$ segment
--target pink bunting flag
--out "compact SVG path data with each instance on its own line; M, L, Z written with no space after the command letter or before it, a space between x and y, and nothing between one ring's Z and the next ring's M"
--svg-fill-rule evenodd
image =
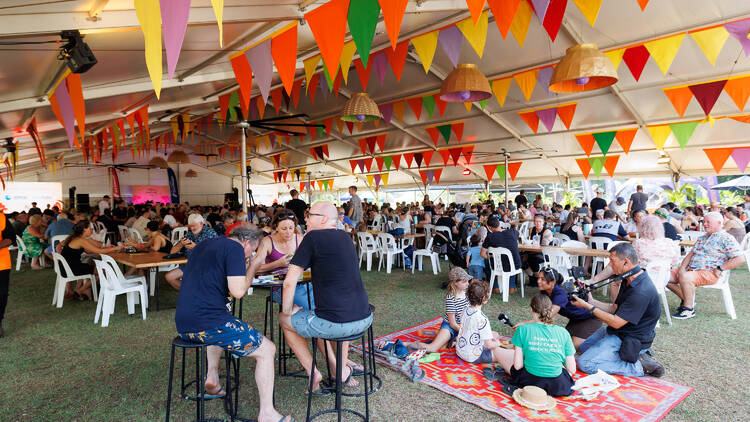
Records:
M750 147L743 148L736 148L732 151L731 156L739 168L740 172L745 173L748 165L750 162Z
M535 13L537 16L540 23L544 21L545 16L551 0L530 0Z
M388 64L387 56L383 52L379 52L370 58L372 61L373 66L376 73L380 82L381 86L383 85L386 72Z
M386 124L390 124L393 112L393 103L385 103L387 104L382 104L378 106L381 113Z
M171 80L172 78L178 61L188 22L191 0L160 0L159 2L161 13L164 41L164 45L166 52L168 75Z
M738 21L725 24L724 27L731 36L735 37L739 41L743 48L746 56L750 55L750 39L748 38L748 34L750 31L750 18Z
M540 120L544 125L547 128L548 132L551 132L554 125L557 114L557 107L554 107L540 110L536 110L535 113Z
M72 149L75 143L76 138L75 127L75 118L69 93L67 87L66 83L63 79L58 85L55 91L54 95L57 101L62 119L63 119L64 126L69 142L69 147Z
M374 180L377 188L381 182L381 176L380 174L376 174L374 176Z
M441 30L438 36L438 41L441 47L448 57L454 67L457 66L460 54L463 37L460 30L454 25Z
M537 76L537 85L545 89L548 96L554 95L549 90L549 86L552 74L554 70L554 66L549 66L540 69Z
M267 103L267 99L270 91L273 73L273 61L271 51L271 39L269 38L245 52L250 66L254 74L255 80L261 93L264 103Z
M319 87L324 101L326 101L329 93L328 86L327 82L325 77L320 77L319 80Z

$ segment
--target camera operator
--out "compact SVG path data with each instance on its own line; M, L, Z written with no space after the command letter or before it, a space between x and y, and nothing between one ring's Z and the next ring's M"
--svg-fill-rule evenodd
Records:
M593 315L608 325L601 328L580 345L581 354L578 359L578 366L584 373L595 373L599 369L611 374L617 374L625 376L639 376L648 375L659 377L664 374L664 367L650 355L649 349L655 336L654 328L660 317L660 303L658 294L647 273L638 267L638 255L630 243L620 243L610 250L610 266L614 274L623 277L623 281L612 284L621 284L614 303L604 303L593 299L589 292L587 302L576 296L570 301L573 305L591 311Z

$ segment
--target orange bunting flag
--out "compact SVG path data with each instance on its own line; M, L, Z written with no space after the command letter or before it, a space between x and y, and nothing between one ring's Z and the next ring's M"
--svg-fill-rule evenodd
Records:
M506 39L517 11L522 0L487 0L487 1L494 17L499 30L503 38Z
M411 98L406 100L414 114L417 119L418 120L419 120L421 116L422 107L423 101L422 103L422 98L418 97L414 97L416 98Z
M359 77L361 86L362 87L362 91L366 91L372 67L365 68L360 58L354 60L355 69Z
M619 155L608 155L604 163L604 167L609 175L611 176L609 177L614 177L614 172L617 164L619 160Z
M287 94L291 96L293 86L296 67L297 47L297 23L295 22L292 27L280 34L272 38L271 45L271 54L278 73Z
M591 169L591 165L589 162L586 158L582 158L580 159L576 159L576 163L577 163L584 177L584 179L588 179Z
M428 127L430 128L425 128L433 142L436 147L437 145L438 139L440 134L437 128L438 127Z
M615 137L625 153L628 154L634 138L639 128L632 128L634 129L619 130L615 136Z
M484 165L483 167L485 171L486 175L488 181L491 181L493 175L494 175L497 165L493 164L489 164L491 165Z
M532 112L517 113L526 123L531 129L536 134L538 130L539 118L535 112L531 111Z
M740 110L744 110L745 106L750 95L750 75L728 79L724 87L724 91L729 95Z
M240 100L243 111L247 110L252 93L252 73L246 54L241 54L231 59L231 63L234 74L239 86L240 92ZM229 97L226 95L227 108L228 106ZM225 116L226 112L221 114Z
M349 0L332 0L308 12L304 16L305 20L309 25L318 46L325 65L330 75L336 75L343 49L346 32L347 18L349 4Z
M281 105L283 95L282 91L283 87L278 87L270 92L270 95L273 102L273 106L277 115L279 114L279 110Z
M736 148L704 148L703 150L709 159L714 169L717 174L720 172L727 160L734 150Z
M508 172L510 176L511 180L515 180L517 174L522 164L522 162L514 162L508 164Z
M80 74L74 73L70 73L65 79L70 97L71 103L81 138L82 140L85 135L85 116L86 118L85 106L82 89Z
M393 112L398 118L401 123L403 123L404 112L405 108L405 102L403 101L398 101L393 103Z
M382 11L383 18L390 41L393 49L396 49L401 24L405 13L408 2L408 0L378 0Z
M684 116L686 109L690 102L693 97L693 93L688 86L680 86L682 87L668 88L664 88L663 90L665 94L670 101L680 117Z
M584 152L585 152L587 156L590 156L595 143L595 139L592 134L584 134L580 135L575 135L575 136Z
M469 9L474 25L476 25L480 18L485 4L485 0L466 0L467 5Z
M560 119L568 130L570 130L571 123L575 113L577 103L567 105L563 106L559 106L557 109L557 114Z

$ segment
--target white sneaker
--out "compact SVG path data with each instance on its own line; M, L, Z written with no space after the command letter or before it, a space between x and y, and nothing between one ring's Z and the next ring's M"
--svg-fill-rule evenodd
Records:
M688 319L694 317L696 314L694 310L695 309L683 307L683 308L679 310L671 317L678 319Z

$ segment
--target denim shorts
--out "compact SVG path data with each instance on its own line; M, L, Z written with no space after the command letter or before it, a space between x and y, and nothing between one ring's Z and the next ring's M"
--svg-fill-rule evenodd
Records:
M314 311L306 310L300 310L291 316L291 323L296 332L305 338L318 338L331 339L345 337L364 332L372 323L373 317L371 313L367 318L361 320L343 323L337 323L326 320L315 315Z
M249 326L243 321L237 318L232 318L234 319L221 326L215 328L194 333L179 333L179 336L184 340L192 342L218 346L228 351L235 357L244 357L253 353L262 343L264 336L254 328Z
M301 284L296 285L293 303L298 306L299 306L305 310L310 310L315 309L315 305L313 291L313 287L311 283ZM272 302L280 304L282 303L282 295L283 287L272 287L271 292ZM309 296L308 293L308 288L309 290Z
M451 327L449 322L444 320L441 325L440 327L441 331L443 329L447 330L450 334L450 338L448 341L449 346L455 339L458 333L455 329Z

